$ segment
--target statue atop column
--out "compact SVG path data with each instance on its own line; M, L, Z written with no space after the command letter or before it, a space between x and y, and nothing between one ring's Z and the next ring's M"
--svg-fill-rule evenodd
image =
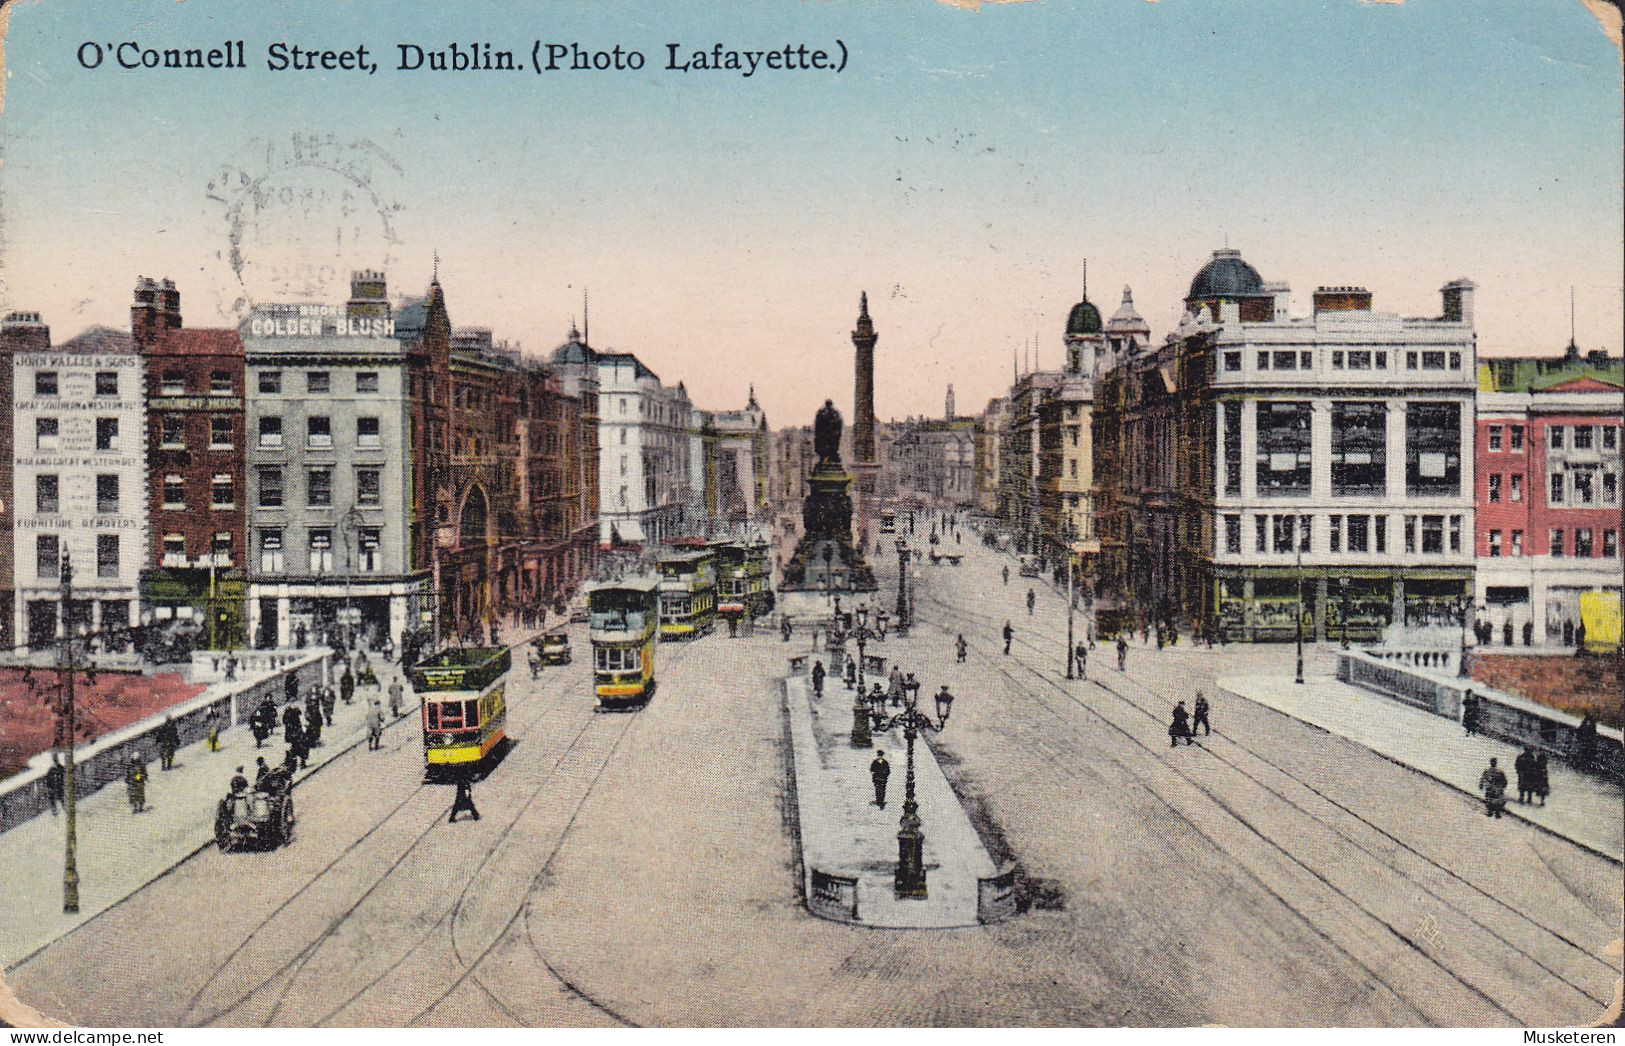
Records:
M837 463L841 461L839 447L843 425L840 413L834 406L832 400L826 399L824 406L816 413L814 424L814 447L820 463L826 462Z

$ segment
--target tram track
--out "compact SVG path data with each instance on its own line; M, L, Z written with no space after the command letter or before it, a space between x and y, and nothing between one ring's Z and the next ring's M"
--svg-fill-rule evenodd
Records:
M1357 821L1415 859L1465 887L1513 917L1519 925L1530 927L1617 977L1617 971L1604 960L1565 935L1527 919L1516 907L1437 861L1251 747L1216 731L1225 741L1339 811ZM1481 986L1472 983L1425 951L1412 935L1337 886L1330 879L1252 825L1247 818L1184 769L1159 759L1159 764L1166 766L1291 862L1371 918L1475 996L1516 1022L1522 1022ZM1444 908L1452 911L1515 955L1602 1008L1611 1001L1552 967L1549 962L1502 934L1455 901L1442 897L1438 884L1427 884L1400 873L1405 882L1419 889ZM1223 752L1203 746L1229 768L1380 865L1397 871L1387 856L1374 851L1332 821L1295 800ZM1019 660L1014 663L1040 680L1045 690L1055 692L1151 754L1156 754L1133 731L1127 730L1041 670ZM1097 679L1089 682L1156 724L1162 727L1162 716L1116 688ZM937 607L997 626L997 617L948 604L929 591L924 597ZM1021 687L1014 674L1001 666L1001 656L987 650L982 657L1016 686ZM1077 734L1083 733L1047 701L1042 701L1047 711ZM1051 653L1019 637L1015 644L1046 657ZM1125 678L1156 694L1161 691L1124 673ZM931 621L932 626L951 639L949 630ZM1260 880L1266 891L1276 892ZM1315 924L1299 913L1311 927ZM1195 831L1208 835L1193 824Z

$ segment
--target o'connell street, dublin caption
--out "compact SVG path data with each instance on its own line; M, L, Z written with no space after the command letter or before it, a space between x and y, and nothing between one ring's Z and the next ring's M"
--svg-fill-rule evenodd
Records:
M1011 1027L1156 1028L1174 1039L1260 1028L1491 1029L1538 1044L1619 1020L1625 880L1621 609L1625 400L1625 150L1618 9L1592 0L1504 3L1257 0L761 0L755 3L81 2L0 3L0 883L0 1017L10 1023L193 1033L190 1028L868 1028L983 1036Z

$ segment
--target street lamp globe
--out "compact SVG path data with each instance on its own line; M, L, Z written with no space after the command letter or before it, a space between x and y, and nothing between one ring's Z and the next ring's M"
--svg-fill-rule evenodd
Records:
M949 718L954 697L949 691L947 685L943 684L940 690L935 696L935 702L940 726L944 726Z

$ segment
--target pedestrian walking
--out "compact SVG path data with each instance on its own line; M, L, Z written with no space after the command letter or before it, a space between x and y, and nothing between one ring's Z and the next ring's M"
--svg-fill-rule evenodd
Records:
M147 772L145 764L137 753L129 758L126 769L127 798L133 815L144 811L146 800L146 788Z
M1036 600L1035 591L1030 587L1026 595L1026 606L1030 617L1033 614Z
M968 646L962 634L957 635L955 646L956 650L956 659L957 663L962 663L966 662Z
M1074 658L1080 679L1087 680L1088 647L1084 642L1078 642L1074 649Z
M1478 732L1480 723L1480 700L1472 690L1468 690L1462 701L1462 721L1466 736L1473 736Z
M1536 754L1534 770L1534 785L1533 789L1535 796L1539 798L1539 805L1543 807L1550 792L1548 755L1544 751Z
M303 723L298 705L291 701L284 709L282 715L282 722L285 740L291 744L294 737L303 732Z
M821 698L823 692L824 682L826 674L822 661L815 661L811 674L813 690L815 697Z
M1007 620L1003 628L1002 632L1004 644L1003 647L1003 654L1009 655L1014 632L1011 623Z
M340 693L345 704L352 704L356 683L348 665L347 664L340 678Z
M874 804L881 809L885 809L887 786L891 769L883 751L878 751L870 766L870 773L875 795Z
M267 776L270 772L270 768L262 755L256 758L256 771L255 786L256 790L260 790Z
M155 733L155 737L159 750L161 770L167 771L173 768L175 755L179 745L179 733L171 717L166 716L163 722Z
M894 706L898 706L902 704L903 688L902 674L894 663L888 676L887 695L889 703Z
M1125 637L1120 633L1116 640L1117 665L1119 673L1126 671L1126 657L1128 650L1128 645Z
M1489 761L1489 766L1481 775L1479 784L1483 793L1487 817L1501 818L1505 809L1507 780L1505 773L1499 769L1497 759L1492 757Z
M1523 750L1516 758L1514 764L1514 776L1518 794L1518 802L1525 804L1532 802L1536 775L1535 756L1532 746L1526 745Z
M276 727L277 717L274 705L268 696L263 698L250 717L250 728L256 743L256 748L260 748L265 740L273 733Z
M214 753L219 752L220 716L218 708L211 707L206 716L206 746L209 752Z
M1188 746L1192 744L1189 720L1189 714L1185 707L1183 700L1176 702L1168 732L1171 740L1171 747L1177 747L1182 738Z
M393 681L388 689L389 703L389 713L392 718L397 718L402 714L403 698L403 687L399 679Z
M320 700L324 722L326 726L333 726L333 715L336 705L335 695L331 687L323 686L321 690L321 696Z
M476 821L480 820L480 815L474 804L472 793L472 780L464 776L457 781L457 790L453 805L448 819L448 823L456 822L460 813L466 812Z
M65 804L65 785L66 771L57 752L52 751L51 764L45 775L47 795L52 815L56 816L58 809Z
M853 659L847 658L845 666L845 684L848 689L854 688L856 684L856 664Z
M1203 691L1197 690L1193 709L1194 713L1191 726L1191 733L1194 734L1198 726L1202 728L1205 736L1210 736L1211 732L1209 721L1209 706Z
M1003 566L1002 571L1003 582L1005 586L1008 586L1009 576L1009 569L1007 564Z
M369 750L378 750L381 746L381 738L384 722L383 710L376 698L369 702L369 709L367 715L367 722Z
M290 781L295 771L300 768L302 760L299 750L291 741L286 749L282 765L287 772Z
M1591 770L1595 761L1597 740L1597 723L1595 717L1587 711L1576 731L1575 740L1575 763L1578 769L1585 771Z
M306 700L304 734L309 748L321 747L321 739L323 724L323 719L320 699L314 691Z
M305 623L300 623L295 629L296 648L302 649L306 646L308 635L307 629Z

